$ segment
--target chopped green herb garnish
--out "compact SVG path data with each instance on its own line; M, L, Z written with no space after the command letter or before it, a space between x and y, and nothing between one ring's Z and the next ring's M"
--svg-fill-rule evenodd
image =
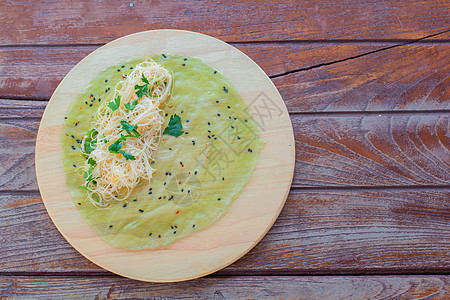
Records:
M146 77L142 74L142 78L141 79L144 83L149 84L149 82Z
M120 100L121 98L119 94L115 99L115 100L108 103L108 107L110 107L112 111L114 111L118 109L120 105Z
M119 153L119 151L122 147L122 142L124 142L126 138L123 136L120 137L122 138L117 139L113 144L108 147L109 152L112 153Z
M120 150L119 153L120 153L128 160L136 160L135 156L132 155L132 154L122 150Z
M168 124L163 133L164 134L173 135L171 136L177 137L181 135L183 133L182 128L181 120L179 116L175 114L171 116Z
M142 73L142 82L144 82L144 85L135 85L136 95L140 98L141 98L146 94L148 93L148 86L149 82Z
M121 123L123 130L124 130L130 135L125 137L139 137L140 135L138 131L137 130L137 125L134 126L123 120L122 119Z
M136 106L138 104L138 100L134 100L134 101L126 103L125 106L128 110L133 110Z
M86 133L84 143L84 152L87 153L91 153L94 149L95 146L97 142L96 138L98 134L98 131L95 129L91 129Z

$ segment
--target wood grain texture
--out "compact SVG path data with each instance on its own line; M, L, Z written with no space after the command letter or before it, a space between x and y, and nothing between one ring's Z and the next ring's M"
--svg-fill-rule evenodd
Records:
M166 284L157 284L138 282L122 278L112 277L91 277L87 278L73 277L51 277L39 276L31 277L0 277L0 293L1 297L51 298L78 299L82 298L105 299L117 298L124 299L209 299L219 300L224 299L331 299L336 300L343 299L347 300L356 299L444 299L450 296L450 280L448 276L370 276L352 277L348 276L302 277L293 276L247 277L209 277L187 282Z
M415 273L450 272L450 189L406 189L402 190L382 189L345 191L337 190L292 190L281 214L272 228L262 241L251 251L235 263L217 273L223 275L312 274ZM86 259L67 243L52 223L38 195L0 195L0 256L1 260L0 273L10 273L25 272L33 274L42 272L59 273L106 274L106 270L101 269Z
M59 83L70 70L87 55L99 47L97 46L80 46L74 47L60 46L58 47L12 47L0 48L0 97L5 98L11 97L25 99L49 99ZM309 43L284 42L286 43L263 43L231 44L252 58L269 76L285 73L295 69L306 68L359 55L397 44L390 42L367 44Z
M303 72L297 72L273 79L284 99L289 110L293 112L346 111L388 111L411 110L442 110L450 108L450 67L448 63L450 56L450 47L446 45L436 45L432 46L411 44L392 48L354 59L344 61Z
M328 116L299 115L295 114L291 116L296 142L296 163L293 184L297 187L343 187L362 186L369 187L392 186L450 186L450 139L448 135L450 123L450 113L434 113L432 114L407 114L393 115L389 114L363 115L348 114ZM0 191L36 191L37 187L33 160L36 133L45 102L1 100L0 105L0 167ZM23 115L30 116L30 119L21 119ZM15 119L8 119L10 115Z
M168 2L156 1L146 2L134 1L134 6L130 7L129 2L117 1L44 1L25 1L3 1L0 6L0 12L3 16L3 33L0 39L0 44L60 44L105 43L122 36L144 30L174 28L196 31L216 37L228 42L245 41L351 39L416 39L449 29L448 2L443 0L430 2L426 1L391 0L382 2L352 1L337 1L324 0L308 2L286 1L219 1L214 2L182 1Z
M314 44L292 43L236 44L237 48L247 54L270 76L282 95L289 112L383 111L438 110L450 109L450 68L448 62L450 55L450 47L446 45L413 44L400 46L365 55L364 54L393 46L393 43L369 44L338 44L334 43ZM48 99L58 84L71 68L96 47L91 46L81 47L52 47L10 48L0 49L0 97L26 99Z

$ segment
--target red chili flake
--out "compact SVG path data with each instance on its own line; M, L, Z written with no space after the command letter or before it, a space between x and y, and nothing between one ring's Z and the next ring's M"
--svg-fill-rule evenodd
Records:
M80 108L81 109L82 109L81 105Z
M181 184L181 181L178 183Z
M179 214L179 211L176 211L176 214Z

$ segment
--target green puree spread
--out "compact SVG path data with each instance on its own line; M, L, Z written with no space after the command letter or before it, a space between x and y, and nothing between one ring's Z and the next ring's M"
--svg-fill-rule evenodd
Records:
M79 188L84 182L83 171L79 169L85 162L86 158L80 153L81 139L91 127L90 122L102 101L110 101L116 84L138 64L145 58L124 62L108 68L97 75L69 106L62 133L62 156L66 177L66 181L75 205L84 219L101 237L113 246L131 249L139 249L155 247L169 244L178 238L189 235L198 230L210 226L223 215L248 181L257 163L259 152L264 143L258 138L259 132L257 125L249 116L246 105L229 80L220 73L196 58L162 54L151 57L155 61L173 72L174 86L172 97L166 102L164 130L171 115L177 114L181 119L184 133L179 136L163 135L153 165L156 170L150 182L145 181L136 187L128 201L114 201L106 208L98 208L86 200L87 192Z

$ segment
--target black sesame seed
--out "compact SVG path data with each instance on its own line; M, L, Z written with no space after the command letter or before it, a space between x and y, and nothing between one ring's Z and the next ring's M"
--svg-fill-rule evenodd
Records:
M122 65L122 69L123 68L126 66Z
M142 212L140 213L145 212L141 209L139 209L139 212Z
M105 80L105 83L109 81L107 80Z
M152 188L150 188L149 191L152 191Z
M161 199L162 197L161 196L157 199Z
M211 130L208 130L209 133L211 133Z
M171 176L171 172L169 172L169 176Z
M117 69L118 72L120 72L120 69Z
M138 199L133 199L134 202L138 201L136 200Z
M127 206L127 204L125 204L124 203L123 208L126 208Z
M214 74L218 73L216 72L218 71L214 71Z
M194 225L193 223L192 228L195 228L195 224Z
M183 66L185 66L184 62L182 65Z
M166 113L165 116L168 116L168 113Z
M76 168L76 165L74 163L73 166L74 167Z
M222 177L223 182L224 181L224 177Z
M195 170L194 175L197 175L197 171L196 172Z
M88 105L91 107L94 105L92 104Z
M75 126L79 125L78 124L78 123L79 122L75 123Z
M75 138L74 135L71 135L72 138Z
M86 106L88 103L86 100L85 102Z
M217 113L217 116L220 116L220 113Z
M153 193L151 192L147 193L150 195Z
M223 91L226 93L228 93L228 89L225 87L223 87Z
M248 148L248 152L252 152L252 149Z
M168 172L166 172L166 177L168 174Z
M164 57L162 58L167 58L165 54L160 54Z
M81 203L78 203L78 205L81 205Z
M193 139L192 141L193 145L195 145L195 141Z
M222 199L220 198L216 199L219 201Z
M113 226L114 225L109 225L109 228L112 228Z
M176 234L176 231L174 231L173 234Z
M172 227L171 225L171 229L174 229L173 225Z
M189 121L190 120L186 120L187 124Z
M184 189L181 189L181 192L184 192Z
M219 103L218 99L217 101L216 99L216 103Z
M75 150L75 148L72 144L71 148L74 150Z
M247 119L243 120L246 122L247 122Z
M151 234L153 233L149 233L149 236L153 235Z
M109 90L105 89L105 93L109 92L107 91Z
M237 135L237 139L240 139L239 135L238 137Z
M234 126L233 125L229 126L234 129Z
M164 185L166 185L166 182L164 182Z
M158 235L158 238L161 238L161 235Z
M131 71L133 68L134 67L130 67Z
M66 119L67 119L67 117L63 118Z
M184 58L184 61L187 61L187 58Z
M185 132L185 134L189 134L189 132Z
M232 107L228 106L226 107L229 109Z
M209 121L208 124L209 125L211 125Z
M172 148L169 148L169 150L172 150Z

